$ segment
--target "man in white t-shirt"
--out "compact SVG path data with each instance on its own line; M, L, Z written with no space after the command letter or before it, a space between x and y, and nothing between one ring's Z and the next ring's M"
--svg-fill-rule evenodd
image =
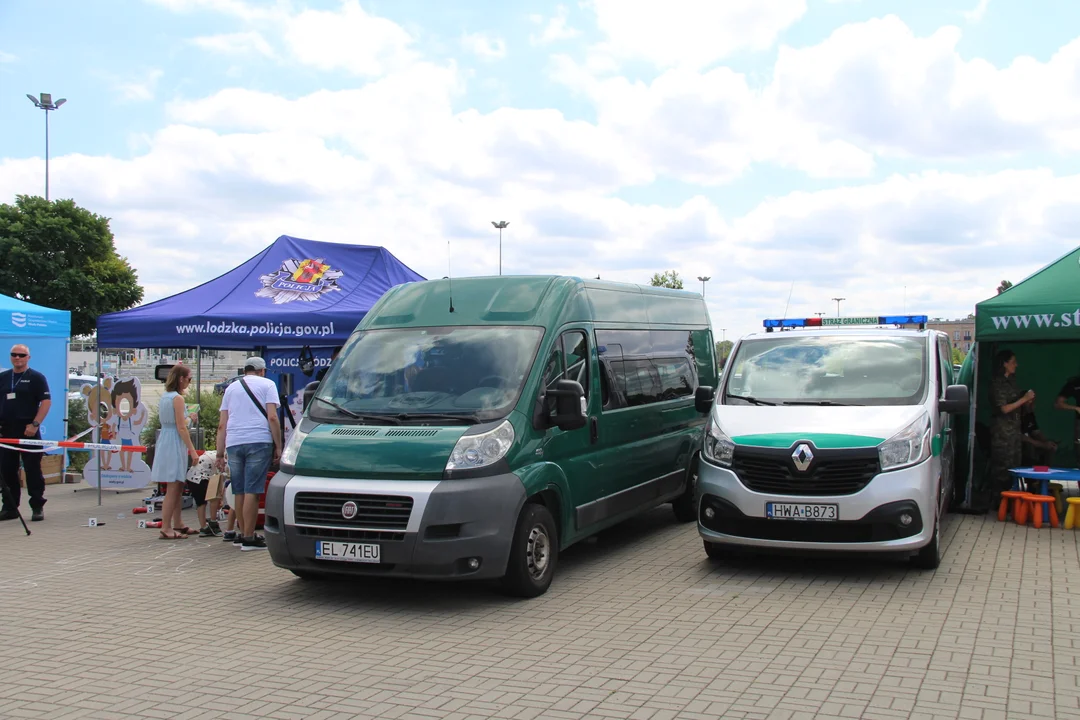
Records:
M219 470L224 470L224 458L227 450L236 514L240 526L242 551L266 549L265 539L255 534L258 512L258 494L263 493L271 463L279 460L282 449L282 435L277 413L278 405L277 385L265 378L266 364L262 357L250 357L245 362L245 376L238 381L229 384L221 402L219 426L217 432L217 465Z

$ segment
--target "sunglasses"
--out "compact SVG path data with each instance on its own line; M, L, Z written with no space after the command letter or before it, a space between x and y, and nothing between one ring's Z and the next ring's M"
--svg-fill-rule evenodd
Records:
M10 352L11 357L22 358L28 357L28 353L18 353L12 352L11 354Z

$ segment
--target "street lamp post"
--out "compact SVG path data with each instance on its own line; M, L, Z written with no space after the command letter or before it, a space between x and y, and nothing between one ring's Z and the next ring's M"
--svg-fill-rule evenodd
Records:
M501 277L502 263L502 230L506 228L510 223L507 221L500 221L498 222L492 221L492 225L499 230L499 274Z
M698 280L702 282L702 292L703 300L705 297L705 283L711 279L711 276L698 276Z
M45 111L45 200L49 201L49 124L48 120L49 112L57 110L61 106L66 103L66 99L62 98L53 103L51 94L47 93L41 93L37 99L33 95L27 94L28 99L38 108Z
M835 297L831 299L837 303L837 317L840 317L840 302L844 300L846 300L846 298L840 297Z

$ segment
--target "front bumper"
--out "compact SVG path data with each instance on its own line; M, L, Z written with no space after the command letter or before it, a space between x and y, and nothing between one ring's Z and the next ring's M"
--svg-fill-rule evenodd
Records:
M526 499L524 487L516 475L506 474L483 478L429 481L357 480L302 476L279 473L272 479L266 495L265 538L273 564L290 570L351 575L445 579L489 579L504 576L518 514ZM391 496L412 500L406 523L393 528L367 526L344 520L297 518L297 494L308 496L356 497ZM315 559L317 541L378 543L381 557L378 563L345 562ZM470 567L470 560L479 560L479 568Z
M700 536L708 542L759 548L872 552L898 552L915 551L929 543L933 536L936 479L932 475L930 462L877 476L858 492L847 495L806 496L760 493L748 489L731 470L713 465L703 460L701 464L697 496L698 528ZM766 504L781 503L833 504L838 506L838 520L832 521L770 519L766 515ZM905 526L899 519L906 514L913 520Z

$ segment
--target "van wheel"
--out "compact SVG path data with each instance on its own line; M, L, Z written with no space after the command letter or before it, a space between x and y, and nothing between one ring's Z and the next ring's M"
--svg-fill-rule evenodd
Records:
M704 549L710 560L715 561L719 561L725 559L725 554L722 548L719 544L707 541L703 541Z
M698 457L694 456L687 477L687 483L683 494L671 503L676 520L681 523L691 522L697 520L697 510L695 502L696 489L698 482L699 464Z
M941 559L941 526L940 517L936 517L935 520L933 536L929 544L920 549L916 555L911 558L911 564L915 567L921 569L932 570L939 567Z
M514 533L506 573L502 580L503 588L512 595L528 598L536 597L546 592L552 581L558 558L558 536L555 522L551 514L545 506L528 502L522 509Z

